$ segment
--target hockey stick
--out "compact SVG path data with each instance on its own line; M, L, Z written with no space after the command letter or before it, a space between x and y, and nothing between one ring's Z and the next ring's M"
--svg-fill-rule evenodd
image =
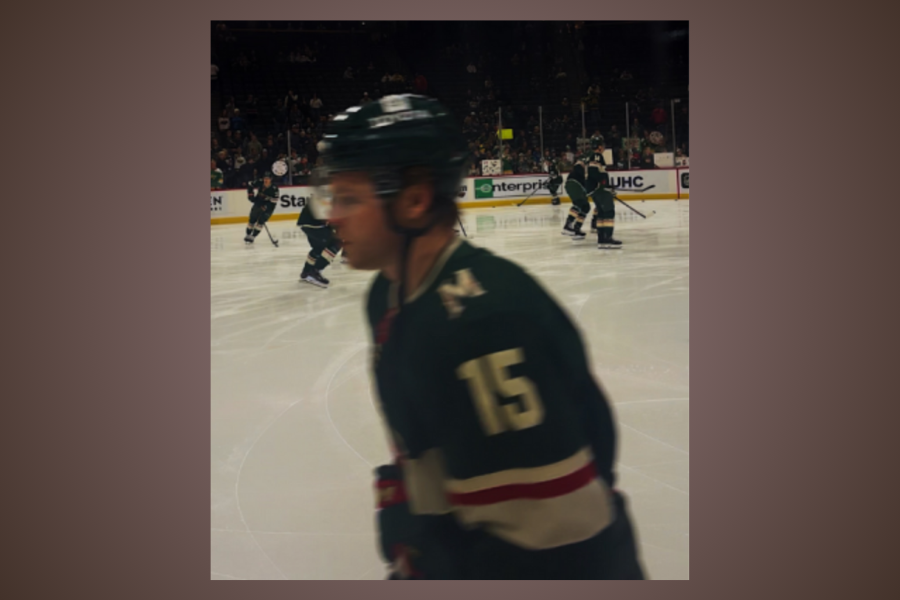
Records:
M267 225L268 224L264 223L264 226L271 241L276 248L278 247L278 240L275 240L268 229Z
M458 215L458 222L464 237L468 238L469 237L463 225L460 217Z
M613 198L618 201L637 214L643 218L646 219L654 215L656 211L651 211L649 215L645 215L645 214L639 211L616 196Z
M542 188L538 187L530 193L524 200L515 206L520 207L531 197L531 196L539 190Z

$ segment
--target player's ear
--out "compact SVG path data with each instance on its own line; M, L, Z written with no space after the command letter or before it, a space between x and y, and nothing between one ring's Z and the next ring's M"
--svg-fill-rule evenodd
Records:
M428 214L432 207L434 194L432 184L427 181L419 181L406 187L401 194L400 201L401 214L404 219L412 227L421 226L427 218Z

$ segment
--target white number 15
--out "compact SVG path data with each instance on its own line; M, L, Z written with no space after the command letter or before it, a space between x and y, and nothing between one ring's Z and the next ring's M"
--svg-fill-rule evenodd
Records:
M520 348L490 354L464 363L456 371L459 378L466 381L478 412L483 430L488 435L494 435L505 431L526 429L540 424L544 417L544 409L539 393L531 380L526 377L508 378L507 367L524 362L524 351ZM520 403L499 404L497 394L507 398L521 396Z

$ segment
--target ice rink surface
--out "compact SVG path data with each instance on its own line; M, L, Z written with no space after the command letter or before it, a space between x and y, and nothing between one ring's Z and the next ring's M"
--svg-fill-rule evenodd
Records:
M252 247L244 247L244 225L211 225L211 579L384 579L385 569L375 547L373 468L390 460L386 441L371 395L367 333L363 318L363 300L373 273L356 271L336 263L322 272L332 283L328 290L297 282L309 245L294 221L275 221L268 228L281 244L275 249L263 231ZM559 233L570 204L472 209L464 212L463 223L473 242L523 265L560 301L583 332L596 376L612 401L619 425L618 487L628 495L647 573L650 579L689 579L689 200L630 202L641 212L657 211L645 221L618 204L615 236L625 244L621 251L598 251L595 235L577 244Z

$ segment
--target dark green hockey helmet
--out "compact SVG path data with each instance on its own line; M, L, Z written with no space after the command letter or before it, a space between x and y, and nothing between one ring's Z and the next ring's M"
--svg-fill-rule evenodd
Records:
M459 126L447 109L434 99L419 95L405 94L388 96L365 105L352 107L335 116L328 126L319 147L325 177L340 172L363 172L369 175L379 196L390 199L403 188L403 170L411 167L427 167L431 170L436 202L455 201L468 159L467 147Z

